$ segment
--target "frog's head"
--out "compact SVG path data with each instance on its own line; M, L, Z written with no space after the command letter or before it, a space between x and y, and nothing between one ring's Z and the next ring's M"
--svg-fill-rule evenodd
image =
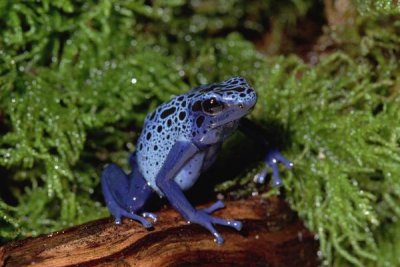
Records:
M232 123L243 117L249 113L255 104L257 99L256 93L252 87L248 84L244 78L240 77L234 77L222 82L203 86L196 88L190 92L192 95L190 110L195 121L199 132L220 127L228 126Z

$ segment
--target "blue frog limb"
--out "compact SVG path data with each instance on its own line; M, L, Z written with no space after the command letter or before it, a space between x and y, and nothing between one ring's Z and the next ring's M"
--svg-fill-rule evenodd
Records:
M291 169L293 167L293 163L285 158L276 148L271 147L268 141L263 134L263 129L258 125L250 120L246 118L241 118L239 126L239 130L241 131L252 139L268 148L267 153L264 159L265 166L255 177L255 181L258 183L264 183L267 174L268 168L272 168L272 184L275 186L282 186L282 180L280 177L279 172L278 163L282 163L287 169Z
M189 222L200 224L212 233L217 243L222 244L224 239L213 226L220 225L232 227L237 230L241 229L242 225L240 221L218 218L209 214L225 206L219 200L208 208L202 209L197 209L192 206L185 196L183 192L193 186L199 176L213 164L224 140L239 127L244 133L261 141L267 142L256 127L244 118L252 109L257 100L256 91L241 77L234 77L222 82L200 86L192 89L186 93L175 97L158 107L146 117L143 130L138 140L136 152L129 158L129 162L132 167L132 171L128 176L117 166L113 164L108 165L103 172L101 179L103 192L106 203L116 222L120 223L123 216L140 222L146 229L153 226L146 218L156 221L157 216L144 210L145 205L149 198L155 191L159 196L166 197L172 206ZM273 169L274 184L281 184L277 165L279 161L289 168L293 165L276 150L270 150L265 159L265 164ZM264 169L259 175L258 182L262 182L265 178Z

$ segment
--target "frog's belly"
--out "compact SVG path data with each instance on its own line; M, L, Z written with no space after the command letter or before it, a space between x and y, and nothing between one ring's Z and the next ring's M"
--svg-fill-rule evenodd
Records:
M194 157L189 160L179 172L177 175L174 180L179 186L182 190L186 190L192 187L193 185L197 180L201 173L206 152L199 152L201 153L197 153Z
M197 180L201 173L206 156L206 152L199 152L188 161L175 177L174 180L182 190L186 190L192 187ZM148 180L148 185L154 189L160 196L163 196L164 194L156 184L156 176L151 176L145 180Z
M216 155L219 150L221 145L219 143L207 148L206 150L200 151L188 161L178 173L175 177L174 180L182 190L186 190L192 187L202 172L209 168L216 159ZM156 183L156 174L160 171L149 168L144 168L138 163L140 171L143 175L148 183L149 186L153 188L160 196L164 195L162 191L158 187ZM143 160L137 163L147 162ZM147 172L143 172L143 170L147 170ZM143 166L148 167L148 165Z

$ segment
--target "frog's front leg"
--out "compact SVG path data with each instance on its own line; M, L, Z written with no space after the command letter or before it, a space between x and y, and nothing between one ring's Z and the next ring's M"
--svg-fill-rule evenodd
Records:
M267 167L269 167L273 170L272 177L272 182L274 186L282 186L282 181L280 177L279 172L278 164L281 163L288 169L290 169L293 167L293 163L285 158L278 150L269 148L264 159L265 167L262 171L255 176L256 182L260 183L264 183L267 172ZM249 120L243 117L240 121L239 128L242 132L251 137L255 141L264 145L267 147L270 147L265 137L263 136L261 127Z
M110 211L115 218L115 221L118 225L121 221L122 216L138 221L146 228L152 227L152 224L145 219L148 217L155 221L157 218L154 214L147 212L143 212L141 216L136 214L142 211L143 207L153 190L148 186L138 170L136 164L134 164L134 168L132 172L129 176L125 174L123 170L114 164L110 164L103 171L101 179L102 189L105 201Z
M218 224L235 228L236 230L240 230L242 226L241 222L233 220L227 220L209 215L210 212L223 207L222 201L217 202L208 209L195 209L189 202L178 185L174 180L174 178L182 168L199 150L193 143L186 141L179 141L174 144L156 178L156 183L174 208L188 221L199 224L209 230L214 236L217 243L221 245L224 241L223 237L217 232L213 225Z
M273 172L272 175L272 182L274 186L280 186L282 185L282 181L280 177L279 172L278 164L279 162L283 164L287 169L291 169L293 167L293 163L285 158L278 150L274 149L269 149L271 150L268 150L267 154L264 159L264 162L266 166L271 168ZM267 172L267 168L264 168L261 172L256 175L255 179L257 183L264 183Z

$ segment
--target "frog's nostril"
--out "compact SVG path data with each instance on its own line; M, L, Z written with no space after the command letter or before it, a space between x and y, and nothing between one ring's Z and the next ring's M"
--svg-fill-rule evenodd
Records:
M242 104L240 104L238 105L240 109L243 109L244 107L244 105Z

